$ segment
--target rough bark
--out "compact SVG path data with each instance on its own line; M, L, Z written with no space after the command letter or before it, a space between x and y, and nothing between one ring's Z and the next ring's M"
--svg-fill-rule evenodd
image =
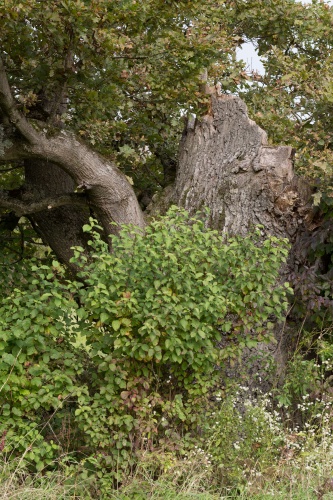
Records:
M207 206L210 210L210 218L209 225L223 233L234 234L246 234L253 225L262 225L263 236L267 234L288 238L292 245L288 267L283 271L284 277L298 266L304 240L303 236L312 228L314 212L311 201L311 189L307 183L296 175L293 168L293 149L287 146L269 146L266 133L248 117L245 103L235 96L216 96L212 97L211 113L200 120L189 123L185 131L180 145L179 162L176 180L149 208L150 214L166 211L170 204L176 204L186 208L191 214ZM290 329L287 323L276 327L277 344L261 345L257 348L247 352L243 362L247 361L250 366L247 379L253 381L255 376L260 378L253 385L266 389L270 386L264 384L271 356L275 359L278 369L275 375L280 378L288 354ZM227 373L231 376L236 373L233 368Z
M40 132L38 141L34 144L22 144L19 153L21 159L26 159L30 161L30 168L33 168L33 161L38 160L45 161L45 169L52 168L52 165L56 165L66 172L73 182L73 186L86 192L89 204L96 212L105 228L109 231L115 231L110 222L123 223L132 223L142 227L144 225L142 213L136 199L133 189L126 178L113 163L108 161L93 151L69 132L62 131L53 137L47 137L46 132Z
M71 133L62 131L53 137L47 137L46 132L39 132L39 141L32 144L22 140L17 142L5 151L3 158L8 159L9 153L13 159L24 159L26 163L27 189L27 200L31 203L40 202L46 197L57 195L61 197L66 194L74 194L74 190L78 189L85 193L88 205L103 227L106 234L117 233L119 224L133 224L140 227L144 227L143 215L133 190L126 178L113 163L106 160L91 150ZM82 224L87 221L88 210L81 211L74 206L78 204L78 198L73 197L73 208L54 208L61 200L56 201L48 206L47 211L54 211L52 215L41 214L32 216L45 240L56 252L61 259L68 263L68 256L72 254L70 249L73 244L82 243L82 238L78 238ZM63 197L63 204L67 204L68 198ZM11 209L16 210L14 202Z
M296 176L293 169L293 149L287 146L268 146L266 133L248 117L245 103L235 96L213 96L211 114L196 122L184 132L180 148L179 162L176 180L174 186L168 189L163 200L152 209L174 203L184 207L192 213L205 207L209 207L211 214L210 225L222 232L233 234L245 234L253 225L262 224L265 232L295 241L297 232L311 224L313 213L311 202L311 190L307 183Z
M41 199L41 211L34 208L32 213L29 218L36 231L41 237L46 244L50 246L60 261L64 262L70 265L70 260L73 254L72 247L76 246L87 247L88 235L82 231L82 227L88 221L89 215L88 201L83 193L74 195L75 185L71 177L59 167L44 160L25 160L25 200ZM69 199L69 203L65 205L64 200L66 195ZM50 198L50 203L45 207L45 202ZM78 201L77 206L74 202L74 196ZM61 206L57 206L57 200L60 200ZM73 199L71 204L70 199Z

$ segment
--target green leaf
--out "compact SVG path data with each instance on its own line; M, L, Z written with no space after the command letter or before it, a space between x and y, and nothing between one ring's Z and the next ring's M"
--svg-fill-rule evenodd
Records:
M112 328L116 331L118 331L121 325L121 321L119 320L113 320L112 323Z
M10 366L14 366L16 362L16 358L10 353L3 353L1 357L2 361Z
M179 320L181 321L179 322L183 329L184 330L186 331L188 327L188 322L187 320L183 318L184 319Z
M100 316L100 319L101 323L106 323L109 318L109 314L104 312L102 312ZM113 327L113 323L112 321L112 325ZM114 326L113 328L115 329Z

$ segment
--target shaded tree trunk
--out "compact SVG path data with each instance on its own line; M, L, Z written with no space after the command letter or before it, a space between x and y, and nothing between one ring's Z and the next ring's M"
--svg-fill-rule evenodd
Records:
M52 209L47 209L31 214L29 218L34 228L45 243L50 246L60 261L65 263L70 266L70 260L73 255L71 248L75 246L87 247L89 235L81 230L83 225L88 222L90 213L88 206L77 207L68 205ZM25 160L25 193L24 198L26 201L54 197L74 192L76 186L72 178L63 170L59 167L44 160Z
M11 209L18 215L29 215L46 244L50 245L62 261L69 265L69 259L72 255L71 247L78 244L85 247L85 237L82 232L82 225L87 222L90 211L98 219L106 235L117 233L121 224L131 224L141 227L145 226L143 215L134 192L125 175L112 163L91 150L71 133L62 131L50 138L43 132L36 132L29 142L16 136L10 137L10 147L5 148L1 160L10 161L25 160L26 185L24 187L24 196L17 199L9 196L8 192L0 191L0 206Z

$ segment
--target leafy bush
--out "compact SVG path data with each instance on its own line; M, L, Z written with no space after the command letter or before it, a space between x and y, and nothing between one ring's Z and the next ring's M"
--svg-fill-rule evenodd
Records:
M124 226L120 237L112 236L112 254L100 236L100 231L93 221L83 229L91 233L91 254L86 256L81 248L76 248L73 260L79 268L77 280L69 280L64 269L57 261L42 266L30 261L20 282L14 282L11 291L2 301L0 308L0 375L2 411L0 419L1 449L18 455L25 449L24 460L40 469L50 464L59 451L84 450L86 467L96 472L106 481L121 480L121 471L134 464L140 451L160 448L181 452L180 436L200 427L202 411L212 388L220 376L218 369L226 359L239 356L244 348L272 338L273 320L280 319L286 308L288 287L277 284L279 270L288 253L286 241L272 237L262 240L259 229L245 238L222 236L206 227L200 216L192 218L184 211L172 207L167 216L151 223L144 234L133 228ZM230 344L222 351L218 344L222 334L230 337ZM72 435L70 446L66 442L68 431ZM69 429L64 430L65 416Z
M16 274L8 273L13 280L18 277L20 281L13 282L11 292L2 298L0 309L0 381L1 415L0 422L1 450L13 454L24 455L25 462L33 464L39 471L52 462L55 452L62 447L60 434L53 428L62 427L63 408L68 398L78 398L87 390L79 380L83 367L81 352L72 345L76 337L70 328L72 311L76 304L67 289L63 271L56 261L53 266L39 265L32 261L26 264L26 268Z
M331 480L333 453L332 404L319 424L309 424L305 431L287 428L277 412L272 410L269 397L254 399L243 392L246 388L238 387L239 395L229 392L211 412L207 412L205 436L198 436L197 445L183 457L157 449L153 451L143 451L138 457L135 471L128 470L128 474L121 484L112 485L108 476L93 475L81 465L60 460L54 465L56 469L28 475L21 456L10 462L4 453L0 454L0 498L49 499L64 498L112 498L121 500L155 498L164 499L243 499L290 498L302 500L306 498L332 498L333 485ZM307 414L309 401L305 401L301 411Z

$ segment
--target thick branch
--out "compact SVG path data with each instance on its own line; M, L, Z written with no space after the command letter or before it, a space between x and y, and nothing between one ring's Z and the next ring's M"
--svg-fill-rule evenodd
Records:
M105 159L90 149L73 135L63 130L57 135L49 138L41 134L37 145L24 145L24 154L31 159L42 159L59 166L72 178L76 186L80 186L86 190L90 203L103 226L107 234L119 231L111 224L112 220L118 224L131 224L141 227L145 226L143 215L133 190L125 175L120 171L114 163Z
M87 206L88 202L85 193L72 193L63 195L56 197L49 197L36 201L25 201L19 200L10 196L5 191L0 191L0 207L11 209L18 216L27 215L53 209L64 205L81 206Z
M39 135L27 120L23 114L19 112L12 94L7 77L5 68L2 60L0 56L0 107L3 114L8 117L9 120L15 127L30 143L35 144L39 139Z
M146 226L143 215L133 190L126 177L117 167L114 163L101 157L76 138L74 134L62 130L56 135L49 137L44 133L40 133L36 143L28 143L18 139L10 137L11 145L5 149L0 159L1 162L11 162L24 159L35 160L44 160L46 169L48 164L56 164L67 173L74 181L74 185L79 186L86 190L90 204L103 226L107 234L119 232L111 222L119 224L133 224L140 227Z

